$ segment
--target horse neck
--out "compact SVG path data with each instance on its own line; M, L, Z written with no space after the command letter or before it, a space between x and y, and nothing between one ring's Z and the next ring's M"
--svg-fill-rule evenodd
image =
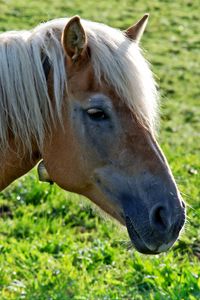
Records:
M16 179L23 175L32 169L41 158L41 156L35 145L33 145L32 153L30 154L29 150L22 149L16 142L14 143L11 139L11 141L8 148L0 153L0 192Z
M0 191L7 187L9 184L32 169L41 158L41 155L37 145L29 139L29 146L25 150L26 144L22 142L26 140L25 136L17 137L14 138L9 132L4 139L0 148ZM46 79L48 78L50 65L49 62L48 57L44 56L43 64L43 68ZM21 128L21 132L24 130ZM13 134L17 135L17 132ZM5 127L6 129L7 123ZM1 144L1 138L0 141Z

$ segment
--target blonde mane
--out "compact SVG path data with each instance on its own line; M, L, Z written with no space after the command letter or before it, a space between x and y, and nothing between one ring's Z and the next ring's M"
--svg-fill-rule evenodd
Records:
M30 31L13 31L0 34L0 150L5 149L8 145L8 135L10 130L13 135L21 140L23 145L31 150L31 145L33 137L37 142L39 147L42 147L44 138L46 131L50 130L50 121L59 118L61 121L61 109L64 90L67 89L67 76L64 63L64 55L60 39L60 35L68 19L58 19L40 25ZM102 24L81 20L82 24L88 36L88 44L91 50L91 59L95 74L97 80L101 81L102 76L118 93L123 101L130 107L143 125L147 127L153 133L157 114L157 95L155 85L152 74L148 65L143 57L137 44L128 40L122 32L118 30ZM53 72L53 81L55 105L53 109L48 94L48 88L45 76L41 56L48 56Z

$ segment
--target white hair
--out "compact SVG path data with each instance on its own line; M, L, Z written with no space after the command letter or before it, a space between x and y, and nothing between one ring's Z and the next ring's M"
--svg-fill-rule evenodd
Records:
M42 147L45 134L50 130L50 121L54 120L58 117L61 121L61 109L64 91L67 87L67 70L65 70L64 58L64 54L60 39L62 31L67 23L68 19L56 19L40 25L29 31L17 31L7 32L0 34L0 148L5 149L8 144L8 135L10 130L16 138L20 139L23 145L31 150L32 139L34 138L40 148ZM121 31L99 23L82 20L80 20L86 32L88 39L88 45L91 50L91 59L96 79L100 81L102 77L115 89L121 98L135 114L143 125L153 132L154 130L157 113L157 95L154 80L148 64L143 57L138 45L126 37ZM48 56L53 76L54 108L49 97L47 82L44 72L41 56Z

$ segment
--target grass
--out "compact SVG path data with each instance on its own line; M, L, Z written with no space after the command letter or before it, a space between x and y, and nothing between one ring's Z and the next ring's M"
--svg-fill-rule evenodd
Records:
M77 300L108 300L113 299L138 300L143 299L162 300L192 300L200 298L200 192L199 188L200 176L200 142L199 67L200 56L199 25L199 0L168 1L148 0L100 1L82 0L68 1L63 0L51 1L0 0L0 31L30 28L40 22L53 18L78 14L85 18L105 23L114 27L127 28L145 12L150 12L151 16L147 30L142 42L146 57L151 61L153 70L156 75L162 99L162 107L161 124L159 141L168 159L180 189L188 205L188 220L185 231L179 241L170 252L153 257L142 255L126 247L127 233L109 220L105 221L91 209L89 201L79 196L64 192L56 187L38 183L35 171L17 181L0 194L1 215L0 222L0 299L56 300L72 299Z

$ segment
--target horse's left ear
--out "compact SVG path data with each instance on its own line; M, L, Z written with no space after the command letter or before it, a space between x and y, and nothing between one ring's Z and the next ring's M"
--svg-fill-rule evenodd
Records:
M146 27L148 21L149 15L150 14L145 14L136 24L130 27L126 30L125 31L126 36L132 40L133 40L139 43L140 40Z
M80 17L78 16L73 16L69 21L63 31L62 38L62 43L65 51L67 55L71 58L73 62L77 61L84 52L87 46L87 40L85 32L81 24Z

